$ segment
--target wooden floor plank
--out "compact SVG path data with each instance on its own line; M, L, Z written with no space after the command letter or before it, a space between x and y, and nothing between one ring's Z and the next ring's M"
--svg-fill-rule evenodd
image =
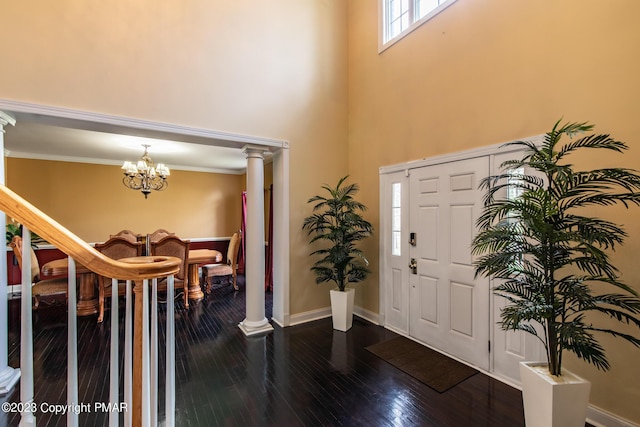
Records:
M352 329L346 333L333 330L330 318L282 329L275 324L273 333L260 337L245 337L237 326L244 317L244 281L240 278L240 292L235 292L229 287L215 289L204 301L192 304L189 310L183 310L180 297L176 302L176 420L178 426L473 426L510 427L524 425L521 392L480 373L471 377L444 393L439 393L368 352L365 347L393 338L397 334L355 317ZM34 314L34 348L36 388L35 403L66 404L66 314L64 306L42 308ZM78 318L80 399L84 403L108 402L110 311L106 311L105 322L98 326L95 316ZM9 310L9 365L19 367L19 300L11 300ZM80 414L80 426L107 426L109 414L92 411ZM38 426L66 425L65 416L37 413ZM20 414L0 414L0 426L18 426ZM164 417L164 375L161 371L159 397L160 419ZM165 337L165 312L163 306L160 312L160 336ZM4 400L19 401L19 387ZM160 349L159 364L164 369L164 346Z

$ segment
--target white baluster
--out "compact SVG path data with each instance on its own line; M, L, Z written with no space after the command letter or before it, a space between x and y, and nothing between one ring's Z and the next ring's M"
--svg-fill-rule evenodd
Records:
M21 299L21 336L20 363L22 374L20 385L20 397L23 408L21 415L20 427L32 426L36 426L36 420L33 413L34 403L33 348L32 319L32 299L31 255L30 250L31 234L27 227L23 227L22 240L23 240L22 251L22 273L21 280L22 284Z
M109 400L111 405L118 405L119 399L119 359L118 346L119 334L118 287L118 280L112 277L111 288L111 326L110 349L110 396ZM109 427L117 427L119 422L118 412L111 411L109 415Z
M153 278L152 283L151 320L151 358L150 362L151 376L151 382L150 386L151 390L150 398L151 400L150 404L151 426L157 426L158 400L157 396L158 388L158 311L158 301L157 278ZM167 300L169 294L167 291Z
M150 344L149 329L149 279L143 280L142 299L142 332L141 336L142 342L142 357L141 400L141 422L142 426L150 426L150 353L149 348Z
M68 257L68 326L67 387L67 400L68 408L77 408L79 403L78 394L78 365L77 342L77 317L76 294L76 266L74 258ZM67 411L67 427L78 427L78 411L74 410Z
M165 427L174 427L175 423L175 325L174 306L173 299L169 303L169 296L173 296L174 292L174 276L172 275L167 278L167 297L166 320L166 360L165 373L166 377L165 392Z
M124 419L125 427L132 427L132 421L133 396L132 392L132 375L133 368L132 364L133 358L133 352L132 343L133 338L132 327L133 327L132 320L132 280L126 280L125 311L125 349L124 372L124 397L127 408Z

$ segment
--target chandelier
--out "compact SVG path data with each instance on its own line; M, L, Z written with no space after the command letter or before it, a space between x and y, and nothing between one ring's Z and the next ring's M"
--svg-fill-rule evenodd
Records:
M125 161L122 167L124 173L123 184L127 187L134 190L141 190L146 199L151 192L151 190L160 191L164 190L169 185L166 179L170 174L170 170L166 165L161 163L156 166L148 154L148 149L151 145L142 144L144 148L144 152L137 164L129 161Z

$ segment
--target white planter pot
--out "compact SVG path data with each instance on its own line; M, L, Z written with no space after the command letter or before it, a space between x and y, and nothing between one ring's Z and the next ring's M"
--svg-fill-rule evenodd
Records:
M330 291L333 324L333 328L340 331L348 331L352 326L355 289L346 287L344 292L339 291L337 288Z
M556 377L548 373L547 362L520 362L520 370L526 427L585 427L586 414L589 398L591 383L565 370L561 376Z

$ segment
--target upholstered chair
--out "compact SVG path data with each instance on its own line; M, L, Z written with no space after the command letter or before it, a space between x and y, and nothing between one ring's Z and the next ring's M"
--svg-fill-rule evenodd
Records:
M189 308L188 291L188 257L190 241L181 239L174 235L167 235L159 240L150 242L150 255L171 256L181 259L180 269L174 277L176 290L181 283L184 290L184 302L185 308ZM158 285L159 289L166 288L166 278L159 281ZM167 295L167 300L170 300L171 297Z
M65 294L65 304L68 299L68 278L60 278L40 280L40 269L38 260L33 249L29 247L31 259L31 266L32 296L34 300L33 310L38 310L41 296ZM23 242L21 236L14 236L9 246L11 247L17 260L20 269L22 269L22 248Z
M116 260L131 257L142 256L144 243L135 241L133 242L123 237L112 237L104 243L99 243L95 244L94 248L108 257ZM98 323L102 322L104 318L105 304L105 296L112 285L112 278L102 276L98 276L99 310ZM118 296L124 296L126 292L126 281L118 281Z
M230 241L227 253L227 264L208 264L202 266L202 282L205 287L206 294L210 293L212 283L215 281L221 283L223 279L226 279L227 283L232 283L234 289L238 291L237 280L237 262L240 243L240 236L238 232L235 232Z
M140 237L142 236L130 230L126 230L122 230L115 234L110 236L110 238L116 237L117 238L122 238L129 241L133 243L140 241Z

